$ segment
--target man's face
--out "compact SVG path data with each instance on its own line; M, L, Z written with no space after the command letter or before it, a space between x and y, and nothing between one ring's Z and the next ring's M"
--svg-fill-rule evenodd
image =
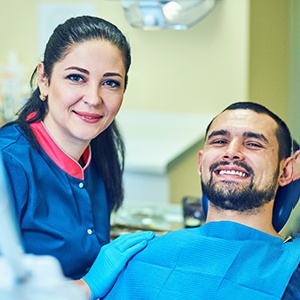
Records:
M261 206L274 198L277 188L281 169L278 165L278 144L275 132L277 125L275 121L267 115L263 114L259 114L250 110L240 109L236 110L229 110L222 113L214 120L208 132L207 137L203 151L199 151L199 173L201 177L203 191L213 205L222 209L226 209L245 212Z

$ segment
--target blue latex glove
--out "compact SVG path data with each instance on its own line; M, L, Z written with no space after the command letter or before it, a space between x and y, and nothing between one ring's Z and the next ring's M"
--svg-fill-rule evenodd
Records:
M147 231L143 232L139 232L130 234L125 234L120 236L108 244L102 247L95 261L86 275L82 278L88 285L92 294L92 299L97 299L106 295L115 282L119 274L123 269L130 258L138 252L145 248L149 240L151 240L155 235L155 233L151 231Z

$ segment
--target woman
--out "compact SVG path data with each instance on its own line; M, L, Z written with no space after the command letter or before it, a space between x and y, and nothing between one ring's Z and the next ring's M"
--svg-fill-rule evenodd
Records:
M112 284L116 275L116 270L120 270L128 258L146 245L145 240L153 238L153 233L149 232L123 238L116 246L106 246L106 250L101 252L95 261L101 247L109 242L110 220L110 212L121 205L123 198L122 180L124 152L124 145L114 120L121 106L128 79L128 72L131 61L130 48L124 36L116 26L100 18L87 16L69 19L55 29L46 46L43 62L39 63L31 78L31 86L37 76L37 86L29 100L21 110L16 120L4 126L0 131L0 147L8 177L10 191L15 204L16 214L22 234L25 250L29 253L54 255L60 262L65 276L78 280L83 276L90 287L94 298L99 297L108 288L106 283ZM115 257L111 273L99 269L109 265ZM99 291L95 281L102 281L105 290ZM124 249L118 251L120 243ZM89 270L95 260L93 267Z

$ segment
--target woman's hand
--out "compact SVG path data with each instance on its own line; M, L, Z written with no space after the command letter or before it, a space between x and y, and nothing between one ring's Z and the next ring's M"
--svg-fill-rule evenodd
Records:
M86 275L82 279L86 282L90 289L91 293L91 299L96 299L105 296L114 284L119 274L123 269L130 258L137 253L146 247L147 243L155 236L155 233L151 231L147 231L143 232L139 232L130 234L125 234L120 236L108 244L102 247L95 261Z

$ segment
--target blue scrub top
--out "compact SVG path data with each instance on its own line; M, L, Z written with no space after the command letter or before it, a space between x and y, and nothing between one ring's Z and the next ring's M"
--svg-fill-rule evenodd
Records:
M60 261L65 276L74 279L81 278L88 270L99 253L101 246L109 242L110 220L111 207L108 201L103 180L99 175L91 158L91 151L88 146L83 156L86 164L83 168L57 145L47 131L42 122L38 121L31 126L41 147L38 151L34 150L26 138L21 128L16 124L5 127L0 130L0 150L2 154L9 181L9 190L15 206L17 221L20 227L26 253L53 255Z

